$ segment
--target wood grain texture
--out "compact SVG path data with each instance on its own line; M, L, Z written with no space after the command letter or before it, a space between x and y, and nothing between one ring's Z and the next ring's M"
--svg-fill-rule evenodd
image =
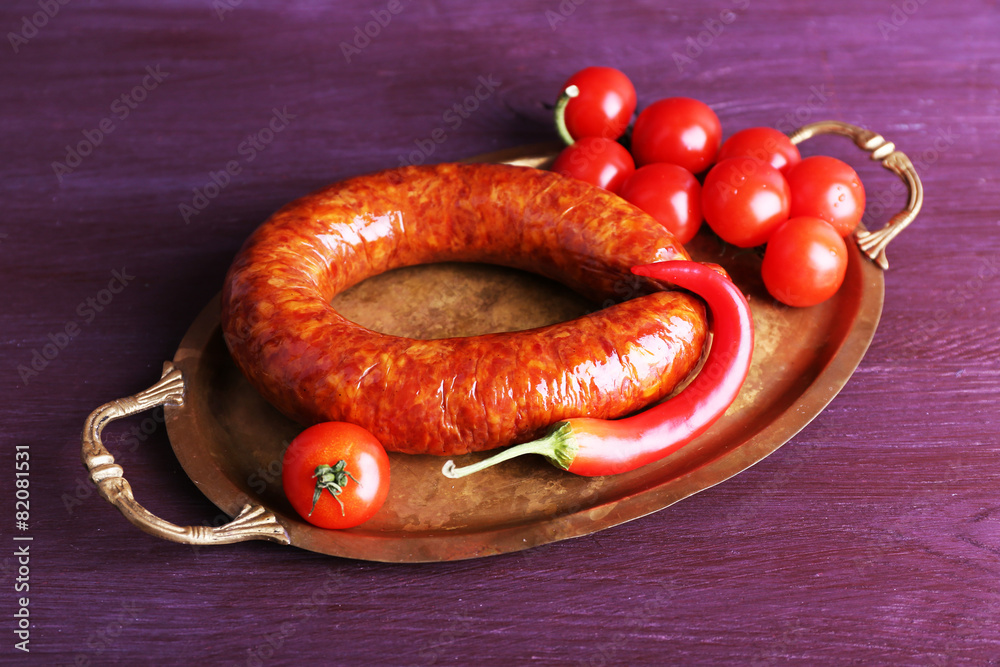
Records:
M43 664L278 664L323 660L336 648L338 664L836 664L980 665L1000 662L1000 422L1000 346L996 314L1000 303L1000 157L1000 15L991 1L933 2L647 2L407 2L349 62L342 50L389 2L71 1L34 31L26 27L48 3L23 0L0 8L0 139L2 338L0 460L4 502L1 611L6 620L0 662L19 663L10 616L18 609L13 534L31 535L30 652ZM814 422L778 452L738 477L662 512L594 535L496 558L438 565L392 566L339 560L265 543L194 550L139 533L89 488L79 458L81 424L95 406L149 386L202 306L217 292L227 266L246 235L281 204L337 179L417 160L447 160L552 138L546 107L567 75L590 63L620 67L634 80L641 105L672 94L701 98L717 109L727 134L751 125L791 126L827 117L881 131L917 162L927 193L921 217L888 249L885 309L875 340L852 381ZM197 523L223 520L175 463L163 426L152 413L109 428L107 442L124 466L141 503L174 522ZM853 162L867 185L873 227L903 203L892 176L834 137L809 146ZM17 532L14 516L14 445L31 446L31 529ZM18 372L68 329L76 332L35 376ZM485 81L493 89L466 118L449 112ZM69 173L53 169L80 142L94 144ZM231 163L238 169L218 191L207 184ZM426 157L421 150L438 127L447 135Z

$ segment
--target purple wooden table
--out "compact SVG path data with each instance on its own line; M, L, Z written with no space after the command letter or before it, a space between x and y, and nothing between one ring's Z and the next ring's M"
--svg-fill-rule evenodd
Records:
M1000 656L1000 446L998 309L1000 305L1000 119L1000 19L994 2L692 2L347 2L335 3L186 0L156 3L38 0L4 3L0 81L2 342L0 465L4 498L0 663L34 657L39 664L283 664L308 660L344 664L901 664L996 664ZM244 237L276 207L330 181L407 162L442 161L553 138L545 105L570 73L589 64L615 65L633 77L642 105L672 94L701 98L717 110L727 134L754 124L789 129L831 117L879 130L914 159L926 185L926 203L918 221L890 246L883 318L872 345L852 380L825 411L785 447L738 477L664 511L597 534L509 555L446 564L390 565L343 560L261 542L199 549L161 541L138 531L94 492L80 463L80 431L91 409L153 383L197 313L219 289L225 270ZM149 509L178 523L202 524L219 516L178 466L156 412L110 427L107 439ZM830 138L817 148L853 162L866 182L875 226L904 203L893 178L843 140ZM29 453L30 506L26 531L17 525L15 486L19 452ZM479 89L477 108L461 106Z

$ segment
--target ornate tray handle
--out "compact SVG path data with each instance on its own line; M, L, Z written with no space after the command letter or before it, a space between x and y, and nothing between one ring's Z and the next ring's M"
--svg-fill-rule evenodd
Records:
M923 188L919 177L910 159L903 153L896 150L894 144L875 132L854 125L839 121L830 120L812 123L799 128L790 135L792 143L797 144L816 135L823 134L840 134L851 138L858 147L869 152L872 159L880 161L885 168L899 175L908 188L909 198L905 209L892 217L882 229L872 233L860 227L855 233L856 242L861 250L879 266L883 269L888 269L888 261L885 254L885 249L890 241L915 219L921 208L923 200Z
M200 526L179 526L153 515L135 500L130 485L124 478L122 469L103 445L101 434L105 426L112 421L165 404L182 405L184 398L184 380L180 371L170 362L165 362L161 379L151 387L134 395L107 403L96 409L87 419L82 436L82 459L102 497L119 509L129 521L147 533L175 542L196 545L214 545L261 539L286 544L290 542L288 534L272 512L259 505L246 504L231 522L220 527Z

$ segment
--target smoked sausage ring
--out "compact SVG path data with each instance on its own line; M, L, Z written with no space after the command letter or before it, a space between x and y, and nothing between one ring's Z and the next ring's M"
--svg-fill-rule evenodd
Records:
M352 422L369 430L391 451L451 455L494 448L538 437L553 423L575 416L622 417L668 395L698 363L706 335L705 310L698 299L630 274L631 266L688 257L685 251L659 223L620 198L579 181L533 168L485 164L443 164L389 170L340 182L288 204L257 229L245 243L228 272L223 289L222 329L234 361L262 396L287 415L303 424L335 420ZM366 278L397 267L441 261L467 261L505 265L551 277L607 307L578 319L533 330L437 340L418 340L376 333L340 316L329 303L336 294Z

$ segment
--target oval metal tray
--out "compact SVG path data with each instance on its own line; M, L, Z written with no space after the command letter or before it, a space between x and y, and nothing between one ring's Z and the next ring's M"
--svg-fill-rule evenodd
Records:
M302 429L263 400L233 364L220 333L220 297L208 304L188 330L160 382L144 392L100 406L89 418L84 430L83 458L101 494L144 531L178 542L208 545L262 538L336 556L387 562L419 562L464 559L510 552L598 531L652 513L734 476L775 451L818 415L849 380L872 340L883 306L885 243L873 248L866 238L899 232L891 222L884 231L858 233L859 244L849 244L849 262L843 287L828 302L804 310L785 307L769 297L760 279L760 254L723 244L705 228L687 247L695 259L722 264L749 298L757 332L751 372L735 404L709 431L673 456L630 473L600 478L580 478L556 469L537 456L518 459L457 481L441 475L442 457L391 454L391 484L388 502L372 520L352 530L334 531L315 528L297 516L281 492L280 463L285 446ZM538 326L582 315L593 308L561 285L515 270L471 264L443 264L401 269L371 278L336 297L337 310L362 324L387 333L432 338ZM108 421L163 403L171 445L182 467L201 491L235 521L220 527L180 527L154 516L135 501L121 470L99 439ZM552 157L552 150L530 147L475 159L543 166ZM876 154L887 141L848 125L857 144L898 174L899 153ZM460 466L488 455L483 452L455 458ZM917 214L912 199L904 225ZM919 180L913 173L910 188L920 194Z

